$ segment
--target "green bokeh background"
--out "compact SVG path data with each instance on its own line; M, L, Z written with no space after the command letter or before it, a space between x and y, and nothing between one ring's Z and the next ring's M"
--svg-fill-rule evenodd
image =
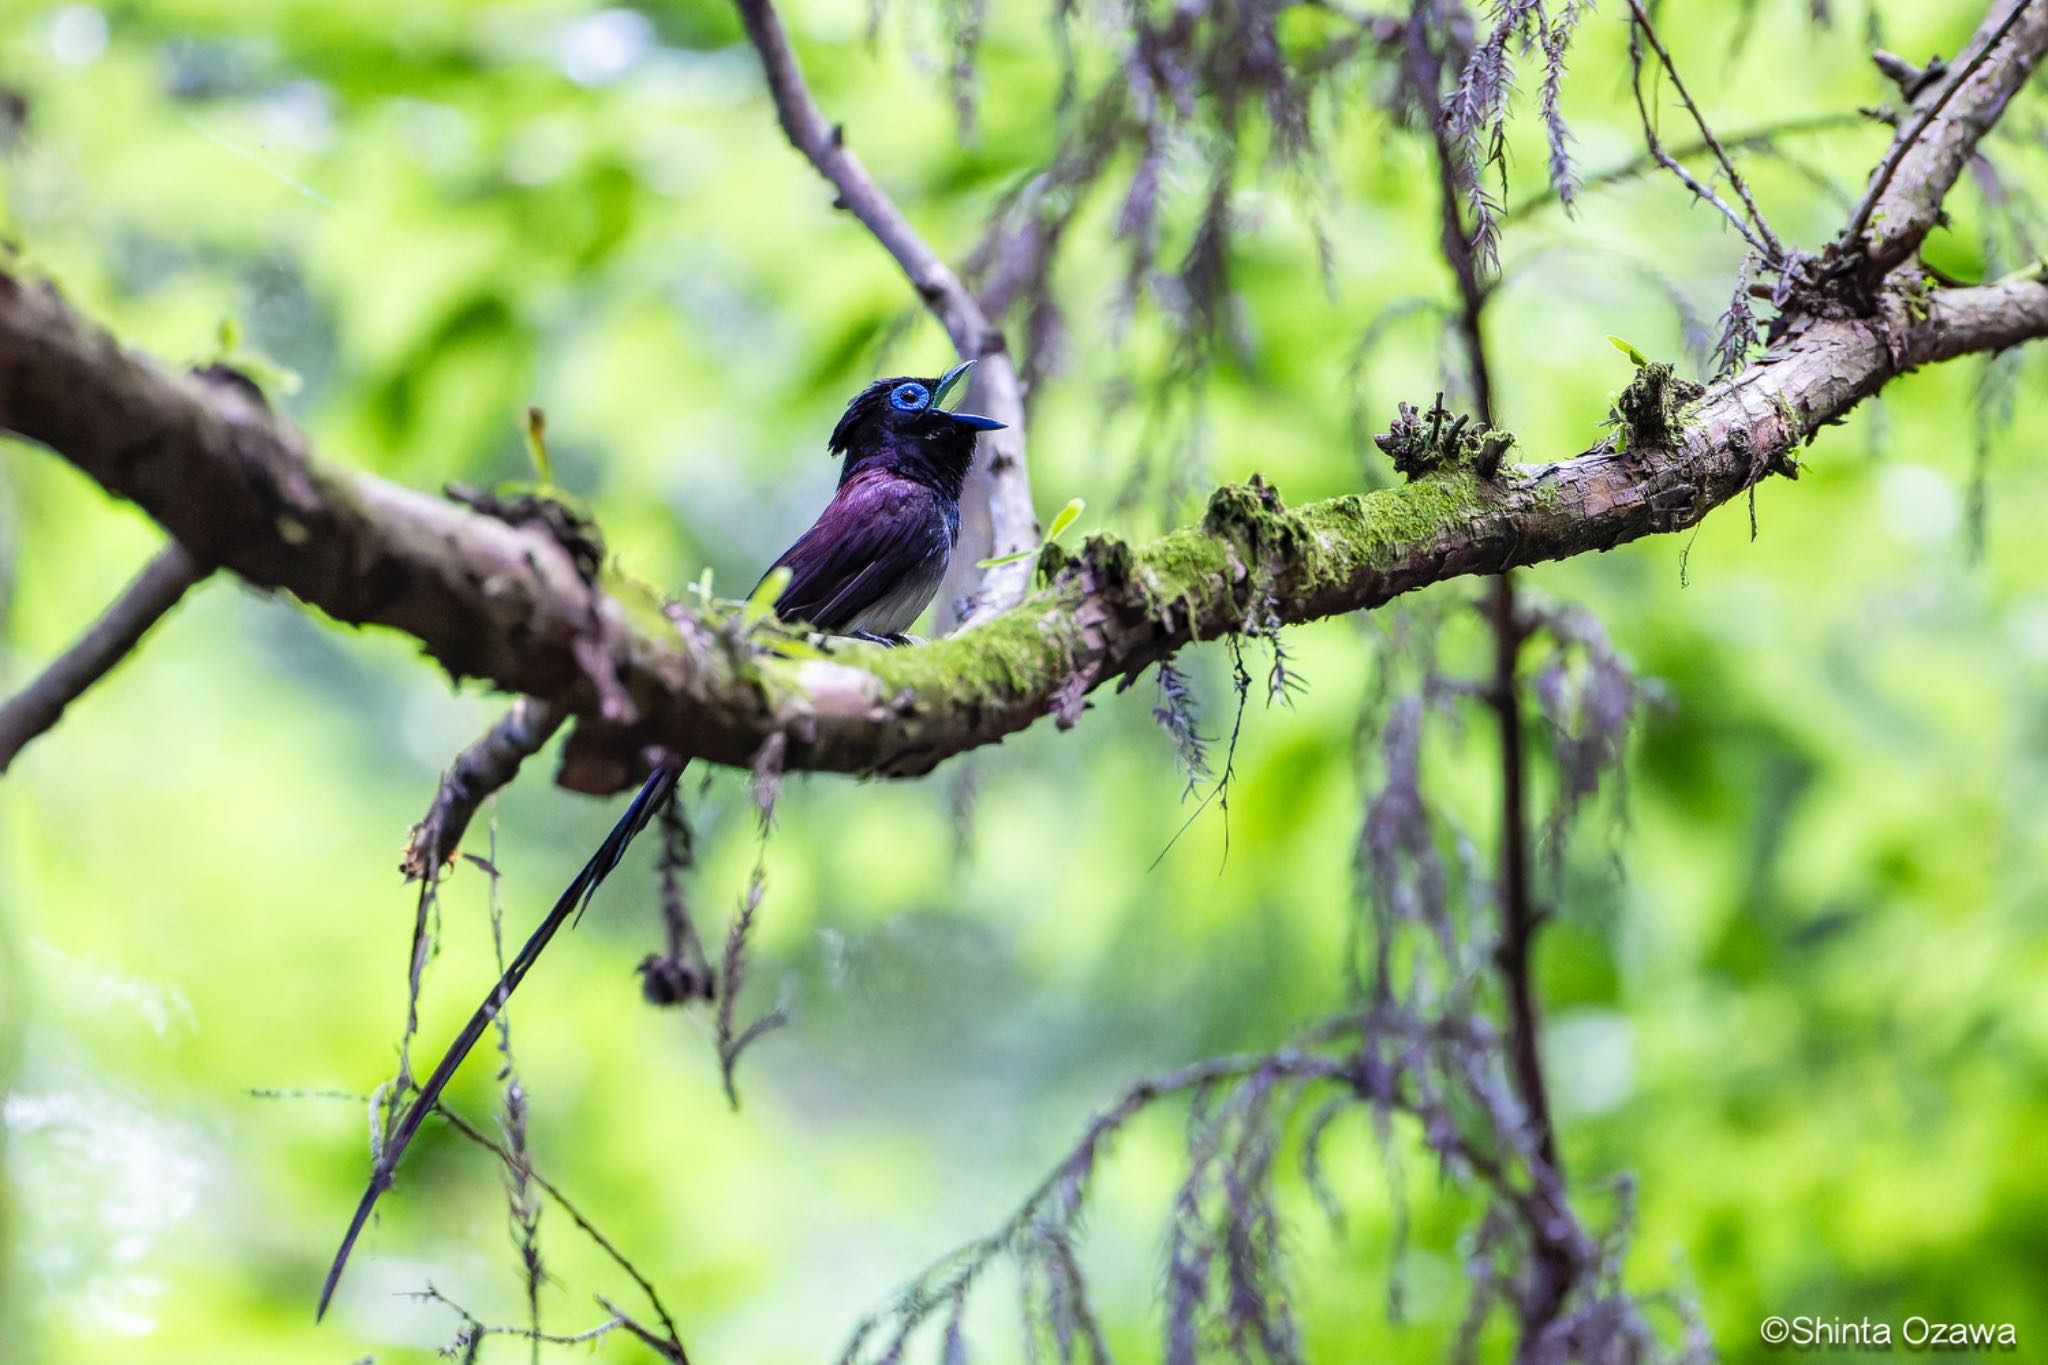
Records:
M1592 813L1539 959L1564 1157L1590 1218L1609 1218L1618 1175L1637 1181L1630 1283L1696 1298L1725 1356L1752 1358L1764 1314L2016 1322L2025 1359L2048 1343L2048 568L2041 356L2019 373L2014 424L1990 442L1984 552L1968 540L1979 361L1911 375L1808 450L1801 478L1717 515L1690 541L1658 539L1526 574L1531 590L1591 607L1666 701L1639 729L1624 812L1609 797ZM948 353L883 256L782 140L731 11L707 0L606 11L571 3L159 1L63 6L15 1L0 13L0 84L27 95L30 121L0 166L0 216L27 263L136 345L186 364L217 354L222 325L299 386L278 398L326 455L422 487L523 477L522 407L546 408L559 479L591 502L622 569L653 583L744 586L830 492L823 437L846 395L877 372L934 371ZM998 1222L1126 1080L1213 1052L1269 1046L1338 1003L1361 789L1353 737L1378 658L1358 620L1290 632L1306 696L1246 715L1228 836L1212 810L1153 868L1188 807L1145 687L907 784L792 778L773 834L749 1011L789 999L796 1021L746 1058L740 1113L725 1109L707 1020L643 1005L630 968L658 939L645 849L512 1009L538 1161L659 1283L699 1361L820 1361L910 1271ZM224 580L207 585L0 782L0 1076L6 1089L0 1358L60 1362L425 1361L456 1329L448 1310L403 1296L429 1282L494 1321L516 1319L520 1292L497 1176L484 1154L430 1128L322 1329L311 1323L318 1278L366 1173L364 1109L348 1101L251 1099L251 1087L369 1090L393 1065L413 904L393 865L444 761L498 712L389 634L354 634ZM1386 477L1354 426L1351 351L1370 318L1408 294L1446 295L1424 149L1373 109L1364 85L1346 92L1327 144L1334 289L1318 282L1310 218L1282 180L1244 175L1239 278L1250 348L1217 373L1201 484L1260 471L1296 501ZM1512 226L1491 326L1501 413L1532 460L1583 449L1628 367L1604 335L1675 356L1673 313L1630 262L1654 262L1711 317L1725 301L1740 243L1667 180L1645 179ZM1001 190L1050 154L1057 74L1043 5L990 16L976 137L964 143L943 81L944 37L925 7L897 0L871 44L865 5L810 0L786 11L822 104L941 252L963 253ZM1364 1124L1339 1129L1328 1160L1351 1216L1336 1232L1282 1179L1312 1359L1439 1360L1463 1310L1457 1235L1472 1209L1412 1155L1405 1321L1389 1325L1390 1196ZM1112 512L1137 457L1182 458L1136 407L1103 420L1104 380L1161 373L1169 355L1156 319L1102 326L1118 275L1112 189L1085 213L1059 282L1076 318L1067 367L1040 394L1030 449L1041 512L1086 497L1088 529L1143 534L1162 523L1155 499ZM149 523L41 451L0 451L0 686L19 686L116 592L159 542ZM1665 32L1723 130L1881 101L1858 3L1817 31L1802 0L1765 0L1738 54L1733 6L1670 6ZM1157 1355L1160 1222L1180 1164L1177 1115L1140 1121L1102 1169L1086 1253L1113 1343L1131 1360ZM494 810L511 926L527 925L616 813L548 785L542 761ZM1803 164L1757 160L1757 187L1782 236L1817 246L1844 214L1808 171L1853 189L1886 136L1874 127L1790 142ZM1566 100L1582 166L1606 167L1638 150L1617 12L1590 17ZM426 1047L445 1037L490 979L483 879L460 873L423 1005ZM758 847L743 783L719 773L698 806L704 856L691 887L709 933L722 933ZM550 1210L548 1325L585 1328L627 1286ZM1365 377L1368 420L1439 388L1436 334L1422 321L1376 352ZM1427 784L1487 844L1488 733L1431 752ZM1977 7L1901 0L1879 7L1887 47L1953 53ZM1977 199L1959 189L1929 255L1964 279L1985 274ZM983 1359L1017 1355L1010 1288L992 1282L973 1322ZM2018 192L2048 195L2048 156L2022 132L1991 147ZM1191 655L1212 733L1230 725L1226 659L1212 646ZM1520 129L1516 194L1540 189L1541 138ZM475 1116L495 1102L482 1057L452 1093Z

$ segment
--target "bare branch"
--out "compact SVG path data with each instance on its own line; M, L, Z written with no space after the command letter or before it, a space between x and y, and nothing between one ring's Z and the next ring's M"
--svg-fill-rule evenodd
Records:
M442 778L428 813L412 830L399 868L408 881L419 880L454 860L465 830L483 802L515 778L522 763L542 748L568 717L561 710L533 697L522 697L482 736L459 754Z
M1656 129L1656 123L1643 93L1641 39L1646 32L1656 44L1655 36L1639 6L1631 1L1634 16L1630 32L1631 88L1639 113L1649 154L1660 165L1677 177L1694 196L1716 208L1733 226L1755 252L1776 260L1780 254L1759 237L1742 215L1689 171L1663 147ZM1657 49L1661 56L1663 50L1659 43Z
M1763 240L1759 248L1772 261L1783 259L1784 249L1770 228L1748 185L1719 141L1686 87L1674 61L1664 46L1640 0L1629 0L1636 30L1650 44L1700 133L1702 140L1711 151L1747 210L1748 221ZM1655 151L1655 134L1646 111L1643 119ZM1639 62L1635 84L1639 110L1642 105Z
M1946 78L1922 91L1919 113L1904 123L1874 176L1844 235L1844 241L1865 240L1873 272L1880 274L1909 259L1939 218L1944 197L1963 171L1974 149L2048 52L2048 3L2043 0L1997 0L1979 28L1964 59L1951 64Z
M964 540L948 583L956 586L980 573L979 603L960 620L1013 605L1029 587L1030 565L1022 561L978 571L973 567L978 559L1005 556L1034 548L1039 538L1025 457L1025 416L1021 386L1003 336L953 270L927 244L844 141L844 128L829 121L813 100L772 0L735 0L749 38L761 58L769 91L788 140L838 192L837 206L852 212L897 262L915 291L946 331L962 358L978 360L965 402L1007 426L982 438L986 457L969 476ZM975 533L977 522L985 528L985 541Z
M161 550L85 634L20 693L0 705L0 775L27 744L57 724L66 708L138 645L142 637L208 573L181 545L174 543Z
M1926 67L1920 67L1895 54L1879 48L1871 54L1872 63L1899 87L1901 93L1909 102L1917 99L1930 83L1946 73L1946 63L1938 56L1932 58Z
M1624 454L1604 445L1552 464L1510 467L1491 480L1458 469L1387 490L1284 509L1260 486L1217 489L1204 520L1146 545L1094 540L1072 559L1052 555L1053 581L1018 606L930 644L898 649L825 641L829 659L777 657L682 611L656 636L588 580L542 528L508 523L314 459L287 425L120 348L55 295L0 271L0 427L49 445L116 495L133 500L189 547L261 587L282 587L341 621L387 625L413 635L445 666L567 710L629 770L646 744L728 765L749 764L770 734L787 735L786 768L912 775L1030 725L1063 695L1073 699L1200 640L1245 629L1255 601L1283 625L1369 608L1433 582L1574 555L1689 526L1768 472L1789 470L1794 449L1904 370L2048 335L2048 282L2027 278L1976 288L1935 289L1923 278L1886 280L1873 316L1814 319L1790 331L1739 375L1706 391L1666 430L1638 434ZM596 671L634 706L630 721L608 720Z

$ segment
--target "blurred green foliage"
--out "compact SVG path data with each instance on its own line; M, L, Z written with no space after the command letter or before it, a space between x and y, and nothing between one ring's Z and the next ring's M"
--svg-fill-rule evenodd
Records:
M1968 552L1980 361L1907 377L1807 452L1803 478L1759 491L1757 539L1733 507L1698 531L1534 571L1531 589L1591 607L1666 699L1565 864L1539 955L1564 1159L1596 1224L1633 1173L1632 1285L1693 1294L1727 1357L1752 1357L1763 1314L2017 1321L2025 1355L2042 1349L2048 1237L2048 561L2040 356L2012 386L2017 420L1988 444L1982 555ZM0 13L0 80L29 110L0 167L0 223L24 260L137 345L187 363L234 344L326 454L425 488L531 477L523 410L545 409L554 478L593 507L625 572L677 590L707 565L733 591L810 519L835 477L822 445L842 399L875 372L932 369L946 352L886 260L782 141L732 12L711 0L600 10L568 2L16 1ZM789 997L796 1022L749 1053L727 1112L706 1019L643 1005L629 967L658 942L647 849L511 1010L539 1163L660 1285L699 1361L818 1361L911 1270L998 1222L1125 1081L1199 1055L1271 1045L1339 1001L1362 782L1355 735L1375 687L1374 621L1335 620L1289 634L1305 696L1246 715L1228 838L1212 810L1153 868L1188 807L1148 695L1100 696L1076 734L1043 727L911 785L795 778L777 813L749 1011ZM434 1126L416 1148L326 1328L310 1316L321 1269L367 1171L362 1103L250 1098L251 1088L370 1090L393 1066L413 905L393 866L443 763L497 713L387 635L357 635L216 581L0 780L0 1028L6 1076L3 1356L11 1361L427 1360L457 1327L447 1309L404 1297L429 1282L495 1322L518 1319L521 1289L491 1161ZM1446 296L1426 152L1358 92L1326 140L1330 289L1299 197L1246 177L1238 281L1250 345L1218 369L1198 451L1143 403L1102 417L1106 381L1162 374L1170 351L1157 322L1076 327L1066 367L1039 396L1030 450L1041 511L1084 497L1099 528L1142 534L1175 510L1122 494L1140 458L1183 463L1190 488L1259 471L1297 501L1387 477L1360 434L1441 387L1435 324L1414 317L1353 372L1366 324L1408 295ZM1492 325L1500 413L1530 461L1581 450L1630 369L1607 335L1674 357L1681 335L1651 266L1710 318L1726 301L1740 244L1667 180L1643 178L1512 225ZM808 0L787 13L822 104L941 252L963 253L1001 190L1050 154L1056 69L1044 5L989 14L975 137L963 141L940 71L951 57L928 6L890 5L873 43L864 6ZM1349 1215L1334 1231L1287 1177L1311 1358L1439 1360L1463 1310L1457 1233L1472 1210L1404 1134L1414 1229L1389 1323L1391 1196L1364 1125L1335 1136L1328 1163ZM157 536L55 459L15 445L0 458L0 683L21 683L120 588ZM1667 36L1724 132L1883 100L1857 4L1820 30L1798 0L1764 0L1737 55L1735 6L1668 6ZM1101 1172L1087 1255L1114 1346L1134 1360L1157 1353L1158 1232L1181 1155L1171 1111L1141 1120ZM613 812L550 787L540 762L494 811L515 933L597 841ZM1876 126L1790 141L1754 175L1781 235L1823 242L1886 134ZM1582 167L1615 165L1639 149L1617 14L1591 18L1565 98ZM450 882L421 1045L437 1047L491 977L481 877ZM717 935L757 855L745 781L720 772L694 802L704 853L690 890ZM550 1330L588 1327L624 1286L554 1209L543 1216ZM1491 736L1480 728L1427 754L1427 789L1490 847ZM1077 317L1092 323L1118 279L1113 192L1085 212L1059 283ZM1974 5L1882 4L1885 44L1908 55L1956 50ZM1929 254L1959 277L1985 272L1978 201L1960 189ZM1991 146L2016 193L2048 195L2048 160L2022 131ZM1006 1289L991 1288L971 1325L986 1359L1018 1351ZM1211 734L1230 728L1227 662L1211 647L1192 655ZM1457 583L1434 593L1453 659L1481 653ZM473 1117L493 1107L492 1066L478 1057L453 1092ZM1540 187L1540 129L1515 143L1517 194Z

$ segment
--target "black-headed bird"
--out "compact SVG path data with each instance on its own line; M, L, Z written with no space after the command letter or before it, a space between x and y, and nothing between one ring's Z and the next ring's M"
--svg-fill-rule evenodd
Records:
M1005 425L991 418L946 410L940 404L974 362L968 360L935 379L901 377L875 381L853 399L830 436L829 449L843 459L836 494L814 523L768 570L787 569L791 577L774 602L778 616L825 632L896 644L937 594L958 539L960 498L980 432ZM324 1316L354 1244L409 1144L458 1068L561 926L584 907L633 841L672 796L684 762L671 760L659 765L624 814L519 951L390 1131L321 1292L316 1316Z

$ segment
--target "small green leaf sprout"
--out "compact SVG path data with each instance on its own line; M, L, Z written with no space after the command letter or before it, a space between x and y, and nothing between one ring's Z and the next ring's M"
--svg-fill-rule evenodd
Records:
M1037 557L1047 545L1053 543L1080 518L1086 507L1085 499L1073 498L1055 516L1039 545L1031 549L993 558L977 561L977 568L986 569Z

